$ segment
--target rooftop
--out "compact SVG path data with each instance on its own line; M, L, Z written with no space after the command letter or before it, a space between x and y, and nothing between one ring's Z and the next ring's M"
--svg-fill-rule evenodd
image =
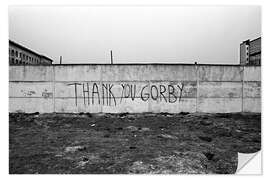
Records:
M46 56L39 54L32 50L26 47L15 42L11 40L9 40L9 44L11 44L18 47L19 48L20 48L26 51L31 52L31 53L36 55L47 60L52 61L53 61L53 60Z

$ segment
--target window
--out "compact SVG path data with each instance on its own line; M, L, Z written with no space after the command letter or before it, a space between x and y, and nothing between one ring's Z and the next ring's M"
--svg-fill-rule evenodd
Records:
M14 50L11 50L11 56L14 56Z
M22 57L22 53L19 53L20 57L21 59Z
M11 64L15 64L14 58L13 57L11 62L13 63Z
M18 56L18 51L15 52L16 56L17 58Z
M25 59L25 54L23 54L23 59Z

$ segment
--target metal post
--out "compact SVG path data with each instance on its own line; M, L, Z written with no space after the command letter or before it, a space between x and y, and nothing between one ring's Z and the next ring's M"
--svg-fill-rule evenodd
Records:
M111 59L111 64L113 64L113 59L112 50L110 51Z

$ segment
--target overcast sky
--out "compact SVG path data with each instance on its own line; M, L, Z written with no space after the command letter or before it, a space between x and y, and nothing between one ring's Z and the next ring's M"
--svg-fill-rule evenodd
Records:
M63 56L63 63L110 63L110 50L113 50L114 62L117 63L193 63L196 61L199 63L212 63L235 64L239 64L239 44L246 39L253 39L261 36L261 8L258 6L176 6L172 7L148 6L107 6L105 7L95 6L10 6L9 11L9 39L27 47L39 53L47 56L53 59L55 63L59 63L59 55Z

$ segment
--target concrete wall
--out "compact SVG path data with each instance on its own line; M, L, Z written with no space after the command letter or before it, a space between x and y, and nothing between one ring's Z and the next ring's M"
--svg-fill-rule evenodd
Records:
M261 112L261 70L259 66L251 66L247 67L223 65L118 65L56 65L52 66L10 66L9 73L9 112L39 112L43 113L48 112L85 112L96 113L100 112L109 113L132 112L136 113L145 112L167 112L171 113L188 112Z

